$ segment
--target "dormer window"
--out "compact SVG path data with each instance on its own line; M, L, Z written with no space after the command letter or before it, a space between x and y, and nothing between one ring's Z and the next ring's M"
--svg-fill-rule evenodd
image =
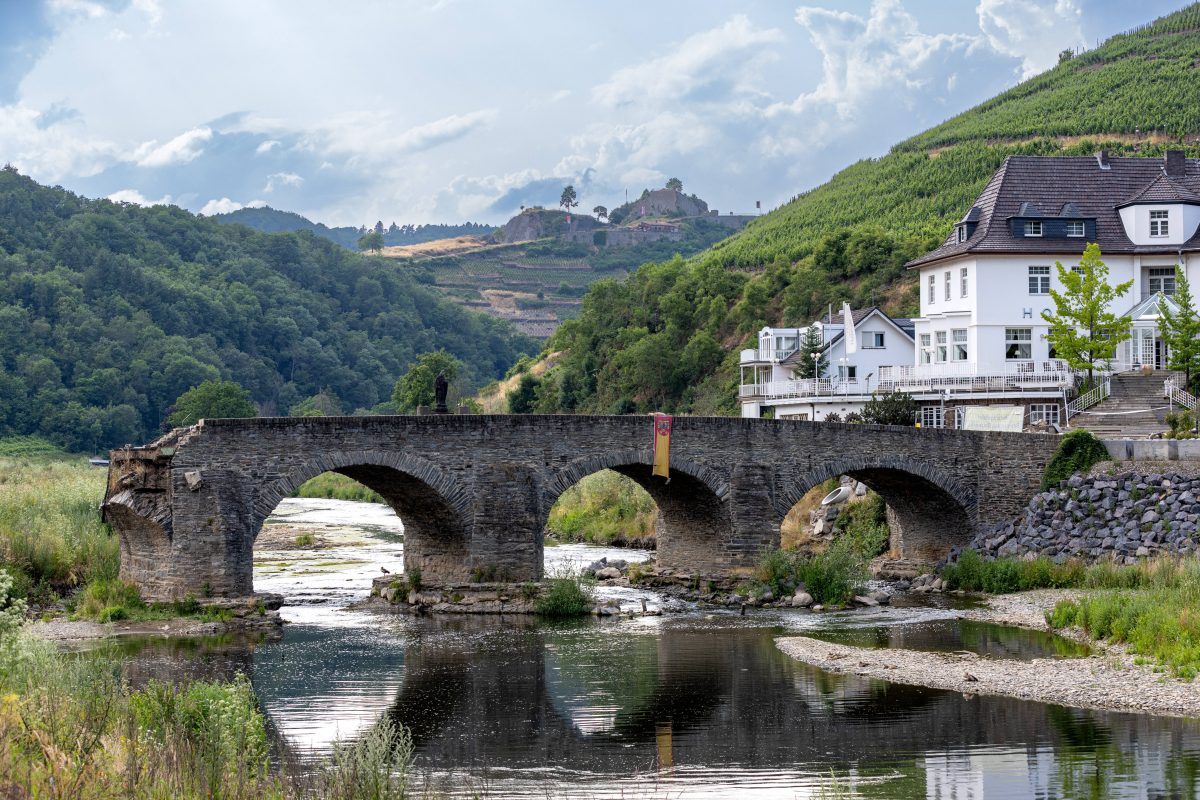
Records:
M1068 221L1066 224L1066 236L1074 238L1081 238L1085 236L1085 223L1082 221Z
M1042 225L1041 221L1026 221L1024 224L1024 236L1029 237L1042 237Z
M1150 220L1150 236L1155 237L1165 237L1169 235L1168 216L1168 211L1164 210L1152 210L1149 212Z
M957 237L957 241L961 243L966 241L967 237L966 232L966 225L961 224L956 227Z

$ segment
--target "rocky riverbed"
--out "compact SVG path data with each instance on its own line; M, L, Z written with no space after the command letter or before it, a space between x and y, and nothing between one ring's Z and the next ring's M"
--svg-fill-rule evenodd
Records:
M1194 682L1184 682L1155 672L1151 666L1136 664L1133 656L1121 647L1094 643L1094 654L1086 658L1017 660L985 658L971 653L942 653L895 649L879 650L836 644L807 637L782 637L776 640L781 650L797 660L826 671L978 695L996 695L1076 707L1186 717L1200 717L1200 687ZM1079 594L1068 590L1042 590L991 598L985 608L962 611L961 617L1045 630L1045 612L1060 600Z

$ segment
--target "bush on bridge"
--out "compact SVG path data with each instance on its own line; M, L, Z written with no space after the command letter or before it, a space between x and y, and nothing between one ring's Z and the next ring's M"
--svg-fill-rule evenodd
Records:
M1110 456L1103 443L1090 432L1084 429L1079 429L1064 435L1046 468L1042 483L1042 491L1047 490L1056 486L1062 481L1077 473L1084 473L1097 463L1108 460Z

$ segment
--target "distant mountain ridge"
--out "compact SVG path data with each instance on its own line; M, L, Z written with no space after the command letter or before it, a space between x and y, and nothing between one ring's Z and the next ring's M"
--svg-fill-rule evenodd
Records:
M365 231L351 226L330 227L318 222L314 222L299 214L266 206L256 207L245 207L232 212L214 215L210 218L222 224L240 224L267 233L308 231L348 249L356 250L358 241ZM398 226L394 223L382 230L385 246L402 246L467 235L488 235L494 230L493 226L477 223L467 222L462 224L434 224Z

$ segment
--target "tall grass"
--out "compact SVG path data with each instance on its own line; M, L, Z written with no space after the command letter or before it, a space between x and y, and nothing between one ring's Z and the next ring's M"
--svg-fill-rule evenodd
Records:
M1046 557L1029 560L1005 558L986 561L974 549L962 552L957 562L943 567L940 574L949 588L998 594L1048 588L1134 589L1158 587L1176 582L1181 569L1195 563L1195 559L1164 558L1142 561L1135 565L1124 566L1105 561L1089 565L1077 560L1069 560L1060 564Z
M762 557L756 568L755 579L779 598L789 594L802 585L818 604L846 604L869 578L868 566L871 559L886 549L890 534L886 522L886 507L879 495L870 495L867 499L846 505L837 520L834 540L824 552L810 555L783 549L772 551Z
M1078 626L1093 638L1127 644L1134 653L1154 660L1160 667L1185 680L1192 681L1200 671L1200 562L1195 559L1164 559L1126 568L1108 568L1089 574L1085 584L1116 586L1072 601L1061 601L1046 618L1050 625L1059 628Z
M564 617L581 616L591 613L595 600L591 584L579 574L566 570L546 577L545 590L535 604L538 615L549 617Z
M657 510L654 502L648 493L629 478L608 469L586 477L562 494L551 510L546 529L556 533L564 540L602 544L654 537Z
M406 728L385 718L358 742L337 744L332 756L309 775L292 776L270 767L268 730L249 681L240 675L231 681L200 681L176 685L154 681L136 690L120 679L116 665L106 653L66 654L22 631L23 602L11 596L11 577L0 572L0 791L5 797L52 798L56 800L164 800L168 798L186 800L268 800L332 798L336 800L395 800L431 796L427 790L411 792L412 742Z
M385 503L384 499L371 489L346 476L332 472L326 472L311 479L300 486L294 496L305 498L317 498L364 502Z
M108 526L101 522L98 508L103 496L106 472L90 467L82 460L42 457L25 458L0 458L0 566L14 577L16 594L43 602L91 580L115 580L119 570L119 542Z

